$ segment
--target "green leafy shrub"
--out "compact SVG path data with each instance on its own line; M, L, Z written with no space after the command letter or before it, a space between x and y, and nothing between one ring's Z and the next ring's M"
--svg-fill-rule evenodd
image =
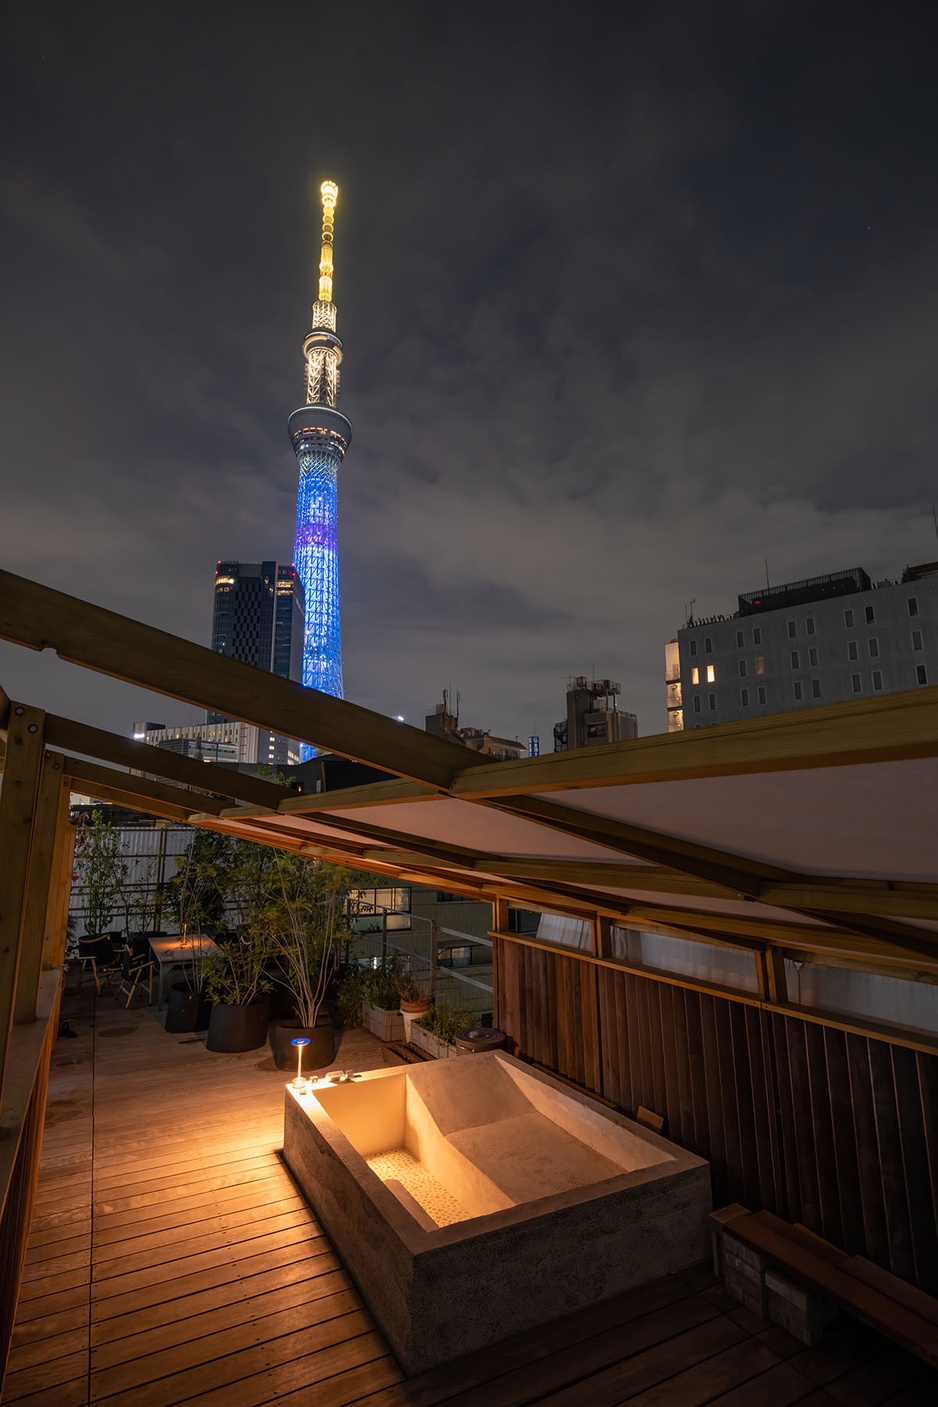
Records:
M474 1012L463 1010L452 1011L434 1003L425 1014L414 1022L428 1031L444 1043L452 1043L457 1030L477 1023Z

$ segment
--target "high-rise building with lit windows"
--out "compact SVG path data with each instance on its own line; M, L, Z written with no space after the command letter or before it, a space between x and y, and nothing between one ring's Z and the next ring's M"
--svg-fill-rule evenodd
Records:
M938 683L938 561L907 567L899 578L874 582L861 567L741 594L734 615L690 619L666 647L666 680L669 732L742 720Z
M333 299L333 253L334 215L338 192L336 184L328 180L321 185L322 227L318 296L312 306L311 327L303 342L306 378L305 404L290 415L288 426L299 469L294 562L305 593L305 630L302 657L302 684L337 697L343 696L337 534L337 474L351 439L351 422L335 408L339 397L339 369L342 358L342 344L336 333L336 309Z

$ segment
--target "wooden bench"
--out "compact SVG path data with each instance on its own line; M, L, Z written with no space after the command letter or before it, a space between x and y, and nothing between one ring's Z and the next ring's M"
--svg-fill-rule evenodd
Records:
M766 1211L753 1213L736 1204L710 1215L715 1251L722 1250L721 1261L728 1290L765 1317L773 1319L806 1343L816 1343L832 1305L839 1307L938 1369L938 1300L859 1256L850 1256L798 1223L793 1225Z

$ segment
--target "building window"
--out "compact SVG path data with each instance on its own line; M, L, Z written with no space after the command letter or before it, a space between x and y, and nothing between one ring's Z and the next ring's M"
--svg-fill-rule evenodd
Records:
M861 675L857 673L851 676L852 692L858 695L861 691Z
M918 651L923 648L923 638L921 629L912 631L911 636L912 646L913 650Z
M762 641L762 635L761 628L754 628L752 633L753 645L761 645Z
M916 665L916 672L917 682L919 685L923 685L927 684L927 673L926 666L922 664Z
M747 708L749 707L749 690L745 688L740 690L740 702L742 707Z
M883 680L882 673L879 669L872 672L872 686L874 691L882 691L883 685Z
M707 665L707 682L711 683L715 682L715 667L712 665Z
M755 657L755 671L756 675L763 675L765 671L764 666L764 657Z
M806 621L806 630L808 634L815 634L815 621L813 617L808 617Z
M798 669L800 666L800 659L798 651L792 651L790 654L790 663L792 669Z
M821 698L821 681L818 679L812 679L812 694L814 698Z
M858 646L856 641L850 641L848 644L848 659L854 661L858 659Z
M690 656L695 657L697 654L697 640L691 639L689 643L689 652Z
M745 678L747 675L747 663L745 659L740 659L738 662L738 670L740 678Z
M765 686L759 686L757 692L757 698L760 705L766 705L766 690Z
M875 637L871 637L868 641L869 658L877 658L879 655L879 650L878 641Z
M875 611L873 606L865 606L865 619L867 624L871 624L875 622Z
M787 622L788 634L789 638L794 638L796 634L796 624L794 620L790 620Z
M699 713L701 710L700 699L699 695L695 695L693 700L694 712Z
M853 610L846 610L844 613L845 628L854 628L854 614Z
M705 637L704 643L704 647L705 653L712 653L712 637Z
M796 681L793 686L793 692L795 701L802 701L803 697L803 691L802 684Z
M699 685L699 667L694 666L691 671L691 681L692 685Z
M811 647L809 651L809 662L811 667L818 667L818 651L816 647Z
M914 617L918 615L918 605L917 598L913 597L911 598L907 598L907 603L908 613L910 617Z
M709 710L715 711L716 707L716 695L712 693L708 695Z
M742 648L744 644L744 636L742 631L736 631L736 644L738 648Z

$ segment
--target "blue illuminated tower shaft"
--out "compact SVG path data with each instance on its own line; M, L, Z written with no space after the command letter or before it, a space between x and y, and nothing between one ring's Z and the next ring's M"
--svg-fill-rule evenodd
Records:
M343 697L337 531L337 474L352 433L350 423L339 413L322 406L313 406L294 411L288 422L299 468L294 564L304 588L306 606L302 678L302 684L337 697Z
M335 409L339 393L339 371L343 347L336 333L336 309L332 297L334 213L338 190L329 180L321 186L323 217L318 296L312 307L311 326L303 345L306 373L306 404L291 414L288 424L299 470L294 566L303 585L305 598L305 626L302 674L302 684L337 697L343 697L337 533L337 474L351 439L351 422Z

